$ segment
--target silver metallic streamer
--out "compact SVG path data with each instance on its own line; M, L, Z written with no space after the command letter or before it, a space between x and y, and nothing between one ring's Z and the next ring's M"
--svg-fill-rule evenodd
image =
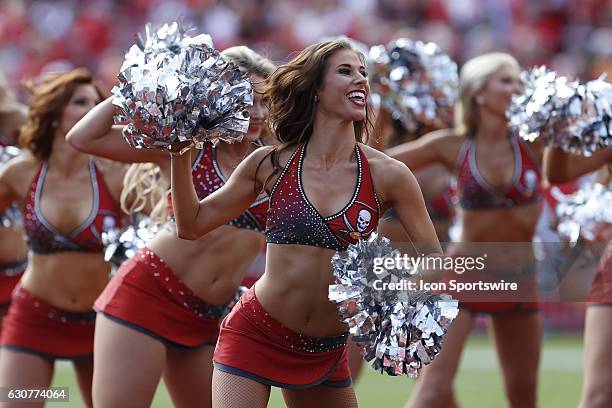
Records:
M612 190L608 187L598 183L594 183L583 187L572 194L568 195L563 194L559 189L553 187L552 194L558 202L556 207L557 219L557 231L562 238L574 243L581 238L588 241L594 241L598 239L596 231L604 224L612 224Z
M12 146L4 146L0 145L0 166L4 166L8 161L16 157L20 154L20 149L16 147Z
M164 148L175 142L190 141L198 147L206 140L240 141L249 128L249 115L247 109L253 102L252 87L247 75L241 73L235 64L226 60L213 48L210 36L203 34L193 37L188 36L181 24L176 22L163 25L155 32L148 23L144 35L139 35L137 42L128 51L118 76L119 86L113 88L114 102L124 113L115 117L115 123L128 123L124 130L124 136L130 145L137 148Z
M364 345L364 357L377 370L394 376L406 374L415 378L422 366L431 362L441 349L443 337L458 312L458 302L445 294L437 295L427 291L376 290L373 282L379 280L385 283L400 283L411 279L415 273L415 269L387 269L376 274L373 267L375 258L395 258L400 254L398 250L393 250L388 239L379 237L374 233L368 239L349 246L345 254L337 252L331 259L337 283L329 287L329 300L336 304L344 322L348 324L350 333L353 340Z
M104 260L111 263L114 267L113 272L125 261L135 255L139 250L145 246L147 242L155 236L156 228L150 228L148 217L144 216L140 216L136 222L123 228L114 225L104 225L104 230L101 235L104 248Z
M380 45L371 47L369 54L370 81L373 91L381 96L383 106L391 112L393 118L399 120L408 131L413 132L417 129L419 125L436 128L452 126L453 107L457 98L458 80L458 71L456 63L434 43L425 43L404 38L399 38L386 46Z
M12 204L12 205L0 213L0 228L10 229L22 223L22 216L21 212L16 204ZM16 147L12 146L0 146L0 168L2 167L12 159L16 157L20 154L20 149Z
M612 85L601 78L582 84L570 80L545 67L541 66L522 72L521 77L525 86L524 92L520 95L513 97L513 102L507 113L511 126L527 141L541 140L547 145L563 148L564 150L589 156L598 149L612 146Z

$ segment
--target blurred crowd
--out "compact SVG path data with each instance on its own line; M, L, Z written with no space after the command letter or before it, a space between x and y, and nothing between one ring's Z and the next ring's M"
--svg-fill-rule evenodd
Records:
M509 50L524 66L547 64L562 74L589 79L603 72L612 73L612 0L223 0L3 0L0 4L0 66L12 82L44 72L82 66L89 67L109 88L113 84L125 52L133 42L135 33L143 30L146 22L160 23L181 17L186 24L212 35L216 47L221 49L236 44L248 44L278 62L284 61L292 53L321 38L344 34L369 45L380 44L401 36L435 42L460 63L473 56L493 50Z

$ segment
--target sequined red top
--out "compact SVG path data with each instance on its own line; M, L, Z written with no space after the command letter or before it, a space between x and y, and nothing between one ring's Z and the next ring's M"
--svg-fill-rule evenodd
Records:
M459 154L456 174L456 188L459 205L465 209L508 208L540 202L542 198L542 189L541 185L542 177L540 167L524 142L517 136L511 136L515 163L513 180L511 186L504 191L494 188L487 183L479 172L476 161L476 142L472 139L467 139L462 146Z
M198 155L192 166L192 173L193 181L198 198L201 200L220 188L225 184L227 180L221 171L216 158L216 150L212 143L206 143L203 149L199 151ZM248 229L264 233L266 222L266 215L268 208L268 197L261 197L249 207L246 211L236 218L227 224L239 228ZM169 192L168 197L168 213L171 217L174 215L172 206L171 195Z
M48 166L48 162L43 162L39 168L30 186L26 199L24 217L24 230L29 247L34 253L46 254L69 251L88 252L103 252L103 246L101 239L101 233L106 229L119 226L121 214L120 209L111 194L103 179L102 175L95 165L94 159L90 159L88 164L93 192L92 210L84 222L68 234L61 233L49 222L45 218L40 208L41 195Z
M357 159L358 175L354 193L350 201L343 209L332 215L325 217L320 214L308 199L303 189L302 174L303 162L307 148L306 144L299 147L290 158L275 184L271 192L266 231L267 243L307 245L338 250L345 250L349 244L355 244L360 237L366 238L377 229L380 210L378 198L375 191L367 158L356 143L355 148L355 154Z

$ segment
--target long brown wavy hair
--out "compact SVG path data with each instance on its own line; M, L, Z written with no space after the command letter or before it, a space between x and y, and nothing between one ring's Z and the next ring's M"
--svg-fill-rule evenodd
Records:
M31 151L34 156L41 160L47 160L51 153L54 136L54 122L60 119L63 110L69 102L77 87L84 84L90 84L94 86L101 101L105 97L100 88L96 85L90 72L84 68L78 68L68 72L46 74L37 79L24 82L24 86L32 95L29 107L28 117L21 129L21 134L19 140L21 146Z
M311 45L302 51L292 60L288 63L280 66L271 76L266 85L264 93L268 104L270 126L276 137L281 143L269 154L274 170L268 179L281 170L279 156L282 151L296 145L307 142L311 137L313 132L315 115L315 98L322 85L329 58L337 51L345 49L353 51L358 54L365 66L366 58L352 43L348 38L342 37L335 39L321 42ZM366 116L365 120L353 122L356 142L365 142L372 128L370 113L366 104Z

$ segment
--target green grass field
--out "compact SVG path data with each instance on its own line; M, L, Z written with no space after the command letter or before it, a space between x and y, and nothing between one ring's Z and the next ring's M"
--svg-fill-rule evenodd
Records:
M539 407L575 408L578 403L582 380L582 340L580 336L565 336L549 336L545 339L540 371L539 396ZM490 341L484 336L472 336L464 353L459 376L456 382L456 389L461 406L469 408L493 408L506 406L496 357ZM364 370L357 386L357 395L361 407L402 407L413 387L413 380L404 377L400 378L383 376L364 366ZM83 407L71 366L66 363L58 363L53 386L69 386L71 404L49 403L48 407ZM152 406L159 408L172 406L168 395L162 383ZM275 408L285 407L279 390L274 389L268 407Z

